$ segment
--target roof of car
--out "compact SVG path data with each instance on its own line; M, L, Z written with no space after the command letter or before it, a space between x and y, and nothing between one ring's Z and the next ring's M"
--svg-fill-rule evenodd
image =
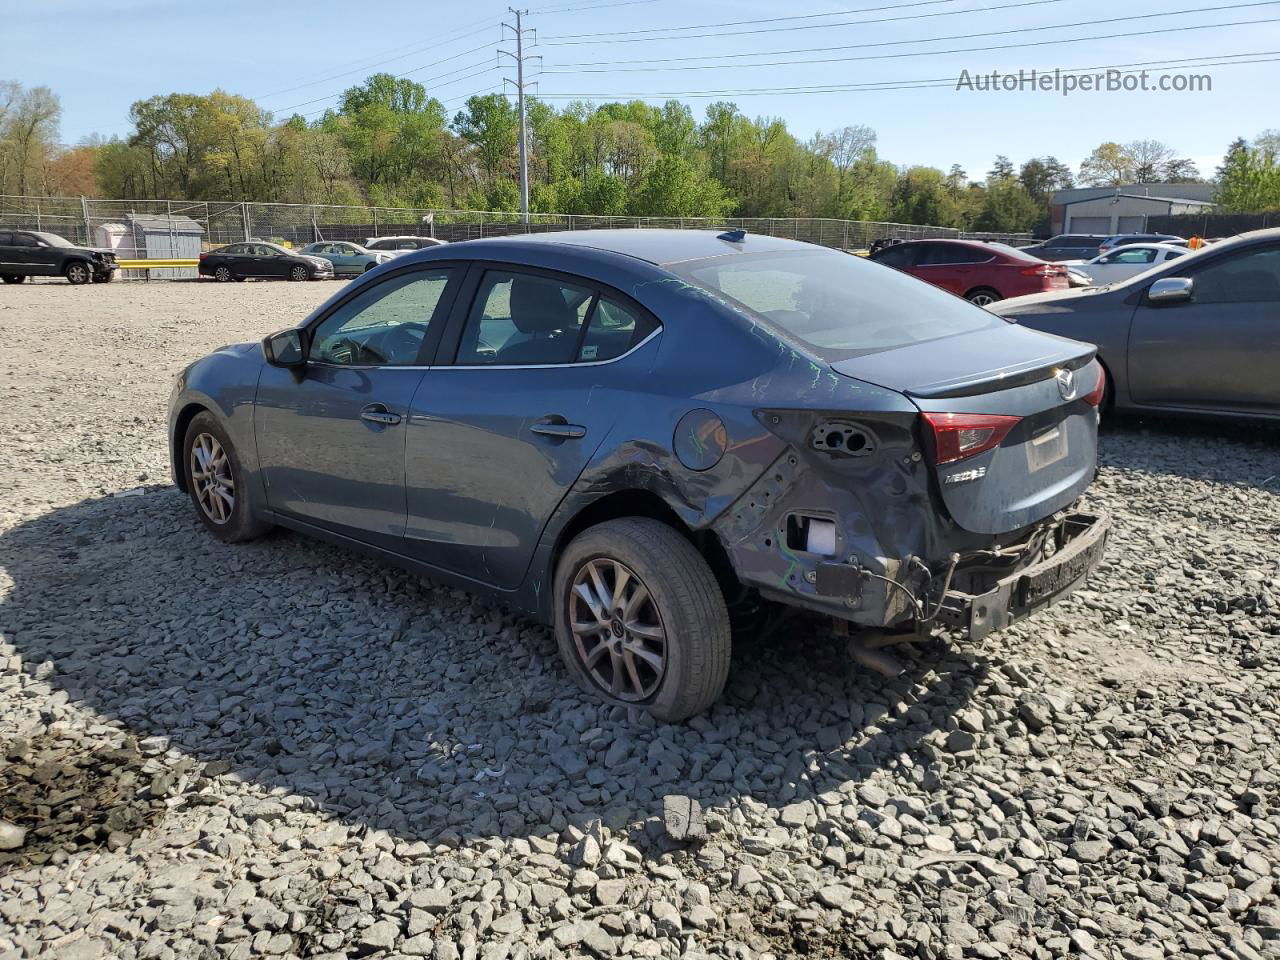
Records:
M814 245L768 235L747 233L741 243L718 239L724 231L630 228L549 232L517 235L455 244L455 248L471 243L490 243L519 246L534 244L560 244L616 253L658 265L728 255L802 249L815 250Z
M1126 250L1134 250L1153 249L1163 251L1177 251L1183 253L1189 252L1187 246L1177 244L1158 242L1141 242L1139 243L1127 244L1115 250L1109 251L1108 254L1101 254L1104 256Z

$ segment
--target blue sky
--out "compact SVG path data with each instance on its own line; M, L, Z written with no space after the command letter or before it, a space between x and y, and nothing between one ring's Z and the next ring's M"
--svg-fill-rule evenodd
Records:
M1000 152L1017 161L1050 153L1075 166L1100 141L1160 138L1211 173L1232 138L1280 126L1280 0L1138 0L1122 5L1083 4L1075 0L802 0L540 0L526 24L536 28L542 95L584 94L601 101L638 93L658 103L666 93L682 94L699 118L712 99L731 99L749 116L780 116L798 137L849 124L865 124L877 131L880 156L900 164L960 165L980 177ZM224 89L256 98L264 108L283 113L319 111L343 88L380 69L422 80L453 112L469 94L499 90L504 72L495 53L506 2L422 0L219 0L201 4L131 0L5 0L0 78L52 86L63 103L62 139L70 144L89 134L127 134L129 103L156 93ZM1177 67L1212 76L1212 91L1080 93L956 91L952 79L970 73L1138 64L1191 58L1249 60L1270 57L1272 62ZM940 86L786 94L748 90L859 84L901 85L936 80ZM735 91L721 96L693 96L700 91ZM1277 21L1224 27L1235 21ZM994 46L1006 49L936 52ZM672 34L669 27L701 27ZM1134 17L1103 24L1081 22Z

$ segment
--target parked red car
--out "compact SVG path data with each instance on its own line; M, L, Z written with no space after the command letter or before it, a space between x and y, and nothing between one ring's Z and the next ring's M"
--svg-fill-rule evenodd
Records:
M1068 268L1058 264L1048 263L1003 244L961 240L937 239L905 242L882 248L870 256L873 261L893 267L944 289L981 306L1006 298L1069 288Z

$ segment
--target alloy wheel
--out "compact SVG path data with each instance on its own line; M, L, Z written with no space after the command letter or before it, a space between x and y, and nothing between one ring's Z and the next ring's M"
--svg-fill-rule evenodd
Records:
M226 451L215 437L207 433L201 433L193 441L190 452L190 475L201 509L209 520L217 524L226 524L233 514L235 503L235 483Z
M227 282L231 280L233 276L229 268L225 266L218 266L215 271L215 277L218 282Z
M968 298L970 302L977 306L984 307L996 302L996 297L989 293L984 292L980 292L972 295Z
M90 278L90 273L88 268L82 263L73 263L67 269L66 274L67 278L72 284L79 285L89 282Z
M301 266L295 266L291 272L291 279L295 281L305 281L308 277L308 272L306 268Z
M650 591L630 568L615 559L600 557L586 561L576 573L569 596L569 624L580 662L594 683L614 698L630 702L641 702L652 696L660 687L666 668L666 636L659 611Z

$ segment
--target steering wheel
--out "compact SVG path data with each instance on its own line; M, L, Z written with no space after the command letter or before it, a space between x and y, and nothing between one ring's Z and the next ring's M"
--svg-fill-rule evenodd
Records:
M389 359L375 349L350 337L344 337L334 342L334 348L345 348L349 353L351 363L358 364L366 363L375 364L387 364Z

